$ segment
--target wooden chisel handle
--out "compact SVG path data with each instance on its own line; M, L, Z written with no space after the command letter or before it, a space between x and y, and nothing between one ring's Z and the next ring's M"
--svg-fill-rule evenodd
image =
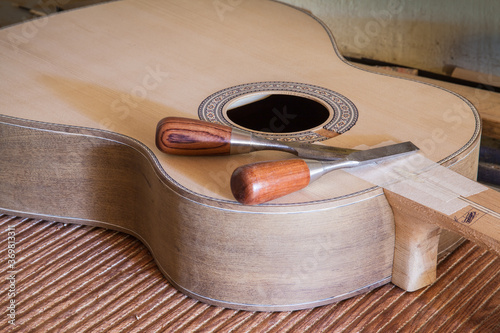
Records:
M294 149L283 143L259 137L247 132L229 127L224 125L212 123L200 120L178 117L168 117L163 119L158 123L156 131L156 146L163 152L178 155L217 155L240 154L261 150L274 150L283 151L296 154L297 153ZM341 148L329 154L340 154Z
M337 169L353 167L359 165L359 161L344 159L340 159L336 161L322 161L295 159L294 159L267 162L260 162L242 166L237 168L233 173L231 179L231 188L233 195L237 201L244 204L253 205L263 203L283 196L298 191L327 173Z
M226 155L230 153L231 146L230 142L232 133L232 128L227 126L191 119L179 117L168 117L163 119L158 123L156 133L156 146L162 151L170 154L181 155Z
M234 196L237 201L244 204L253 205L269 201L283 196L299 190L307 186L310 181L310 171L308 166L304 160L298 159L285 160L266 162L261 162L239 167L233 172L231 179L231 189Z

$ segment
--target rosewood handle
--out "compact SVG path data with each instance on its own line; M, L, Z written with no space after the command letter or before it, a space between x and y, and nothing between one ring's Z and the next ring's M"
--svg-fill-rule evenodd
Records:
M231 179L231 189L234 196L237 201L244 204L253 205L263 203L283 196L299 190L307 186L310 181L310 171L306 162L300 159L292 159L288 160L284 160L268 162L261 162L238 167L233 173Z
M227 126L206 122L199 120L177 117L167 117L158 122L156 133L156 146L162 151L170 154L183 155L226 155L230 153L230 144L232 129Z

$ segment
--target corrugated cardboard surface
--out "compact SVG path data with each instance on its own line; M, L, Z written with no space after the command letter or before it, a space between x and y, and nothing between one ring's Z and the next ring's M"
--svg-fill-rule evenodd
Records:
M92 227L18 218L0 215L0 243L2 275L0 306L1 311L0 332L177 332L307 332L500 332L500 258L467 241L438 265L438 281L431 286L417 292L409 293L389 284L363 295L330 305L307 310L288 312L252 312L231 310L207 305L189 298L174 289L160 273L147 249L135 238L122 233ZM8 263L9 230L15 234L15 266L10 268ZM9 318L11 299L15 302L15 325L9 324Z

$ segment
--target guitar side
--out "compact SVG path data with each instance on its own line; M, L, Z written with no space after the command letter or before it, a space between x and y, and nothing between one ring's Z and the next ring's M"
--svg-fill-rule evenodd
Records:
M195 298L211 304L232 308L255 310L291 310L327 304L368 291L390 281L393 246L393 224L385 222L392 213L380 190L375 190L365 195L364 204L357 204L358 198L338 203L334 206L328 204L308 210L301 208L286 212L273 208L256 209L235 204L220 206L193 200L194 196L174 182L159 167L155 156L143 145L135 140L112 133L89 129L39 123L2 116L0 124L2 161L1 213L103 227L128 233L140 239L151 251L161 271L176 288ZM368 227L361 217L357 222L348 220L351 205L356 205L360 217L365 215L378 222Z

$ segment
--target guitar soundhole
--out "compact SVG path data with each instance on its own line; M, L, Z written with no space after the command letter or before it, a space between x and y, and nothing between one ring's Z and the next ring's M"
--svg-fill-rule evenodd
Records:
M200 105L198 111L199 118L205 121L222 124L257 133L263 137L275 140L313 142L330 139L347 131L354 126L358 118L358 112L354 103L340 93L321 87L303 83L272 81L241 84L227 88L216 92L207 97Z
M228 107L227 117L233 122L241 127L255 131L271 133L288 133L306 131L317 127L325 123L328 119L330 114L327 108L317 101L307 98L299 96L283 94L272 94L252 96L248 101L242 100Z

